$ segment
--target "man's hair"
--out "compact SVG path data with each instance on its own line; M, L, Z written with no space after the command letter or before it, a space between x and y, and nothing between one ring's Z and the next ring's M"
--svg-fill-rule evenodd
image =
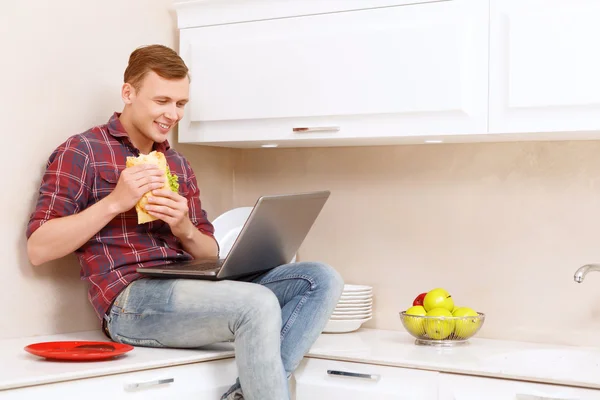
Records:
M161 77L167 79L182 79L189 76L189 71L185 63L179 55L172 49L166 46L160 45L150 45L137 48L131 53L127 67L124 73L124 82L130 84L138 91L142 81L146 73L152 71Z

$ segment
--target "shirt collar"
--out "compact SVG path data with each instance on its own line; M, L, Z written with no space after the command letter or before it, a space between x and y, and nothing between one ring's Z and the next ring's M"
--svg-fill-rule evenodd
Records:
M129 140L128 134L122 124L119 118L122 113L114 112L110 118L107 124L108 131L113 137L118 138L126 138ZM166 140L162 143L154 143L153 150L165 153L166 151L170 149L170 143Z

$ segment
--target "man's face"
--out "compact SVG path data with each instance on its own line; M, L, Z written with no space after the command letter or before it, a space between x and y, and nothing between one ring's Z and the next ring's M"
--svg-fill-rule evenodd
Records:
M150 70L144 77L137 91L132 86L128 104L131 111L132 123L138 132L147 139L159 143L164 142L172 128L181 120L184 114L184 107L189 98L189 78L174 80L164 79Z

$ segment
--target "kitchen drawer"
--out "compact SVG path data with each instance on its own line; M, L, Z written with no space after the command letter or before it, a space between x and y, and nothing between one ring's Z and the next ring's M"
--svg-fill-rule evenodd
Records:
M217 399L234 383L237 376L237 369L234 358L230 359L198 363L92 378L75 380L4 391L0 391L0 400L28 400L40 398L61 400L65 399L82 398L89 400L141 399L145 400L162 399L175 399L179 400L194 399Z
M346 362L308 358L305 358L294 374L296 385L296 400L333 399L360 400L438 400L438 372Z
M439 400L553 400L600 400L600 390L589 389L547 384L501 379L459 375L443 373L440 377L440 395Z

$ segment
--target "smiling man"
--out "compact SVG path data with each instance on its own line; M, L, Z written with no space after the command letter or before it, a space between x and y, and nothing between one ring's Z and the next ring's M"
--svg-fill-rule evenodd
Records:
M333 268L319 262L303 262L279 266L248 281L211 281L176 279L154 279L140 276L135 269L172 262L218 257L218 245L213 237L214 229L201 205L199 190L194 172L186 159L168 145L167 135L182 118L189 94L188 68L176 52L165 46L153 45L136 49L130 56L121 93L124 107L121 113L114 113L107 123L70 137L51 154L41 183L38 202L27 227L27 249L31 264L38 265L75 252L79 258L82 278L89 283L89 298L108 337L115 341L136 346L194 348L217 342L235 339L239 380L223 395L223 399L243 399L280 400L289 398L288 378L324 328L343 290L343 280ZM163 189L166 174L155 165L141 164L126 168L127 157L137 157L152 151L163 153L171 173L178 177L179 192ZM134 206L148 192L146 211L157 220L139 224Z

